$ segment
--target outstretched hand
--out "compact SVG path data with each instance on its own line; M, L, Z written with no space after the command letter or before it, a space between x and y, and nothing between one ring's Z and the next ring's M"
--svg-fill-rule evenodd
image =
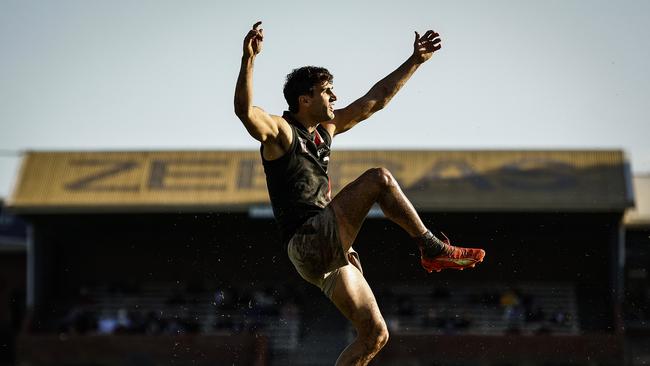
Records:
M258 29L262 22L259 21L254 24L252 29L249 31L244 40L243 51L245 56L254 56L260 53L262 49L263 37L263 29Z
M426 61L431 58L434 52L438 51L441 47L441 41L438 34L432 30L428 30L424 35L420 37L419 33L415 30L415 38L413 55L417 63L422 63Z

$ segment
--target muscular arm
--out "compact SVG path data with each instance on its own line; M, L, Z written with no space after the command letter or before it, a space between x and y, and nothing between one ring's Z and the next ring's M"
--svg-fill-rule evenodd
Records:
M261 52L263 37L262 29L256 29L262 23L258 21L249 32L245 38L243 52L239 74L236 85L234 97L234 107L235 113L242 122L251 136L264 144L277 138L280 128L280 117L270 115L260 108L253 105L253 72L255 57Z
M427 61L435 51L441 49L439 35L429 29L421 38L416 31L415 37L413 54L402 64L395 70L375 84L366 94L345 108L335 111L335 118L325 126L334 134L342 133L348 130L358 123L366 119L376 112L384 108L410 78L423 62Z

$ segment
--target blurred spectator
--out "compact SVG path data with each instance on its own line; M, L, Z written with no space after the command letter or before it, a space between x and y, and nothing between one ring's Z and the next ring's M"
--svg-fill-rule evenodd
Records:
M501 294L500 299L500 306L504 309L504 313L511 311L511 309L520 305L520 298L517 293L517 292L511 289L509 289Z
M500 305L503 311L503 316L507 323L509 328L518 328L522 319L523 315L523 310L521 304L521 298L518 292L512 289L508 289L500 295Z
M107 311L102 311L102 312L98 320L98 325L97 329L99 334L112 334L118 326L118 322L117 318L113 312Z
M116 325L113 333L128 333L131 329L132 324L128 313L126 309L120 308L117 312L116 321Z
M60 323L59 330L61 332L69 332L82 335L95 332L97 329L97 320L92 312L84 310L81 306L73 306Z
M259 290L254 291L253 296L253 305L259 315L273 315L277 314L276 301L274 294L272 289L268 288L263 291Z
M559 326L566 326L568 323L568 315L565 311L561 309L557 309L551 316L550 321L555 324Z
M160 317L153 311L149 311L146 316L144 320L144 326L145 334L154 335L161 334L165 327L164 321L162 321Z
M396 332L400 330L400 320L398 316L394 315L387 315L385 318L386 324L389 331L390 332Z

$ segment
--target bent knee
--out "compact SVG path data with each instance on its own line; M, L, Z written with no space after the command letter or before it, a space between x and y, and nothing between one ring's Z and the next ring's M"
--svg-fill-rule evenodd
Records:
M376 167L378 168L373 168L366 171L365 174L371 178L373 182L383 187L397 186L397 182L396 180L388 169L381 167Z
M389 332L385 324L383 324L383 326L380 331L377 335L376 342L377 349L381 349L382 348L388 343L389 337Z
M370 351L376 352L380 350L387 344L389 337L389 333L387 328L385 322L381 321L373 325L372 329L368 333L366 337L365 342Z

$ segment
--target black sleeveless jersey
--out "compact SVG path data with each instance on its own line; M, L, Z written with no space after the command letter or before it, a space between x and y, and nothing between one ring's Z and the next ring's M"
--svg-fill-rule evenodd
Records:
M286 245L299 227L309 218L319 213L331 200L331 187L327 172L330 155L331 137L324 127L319 125L313 133L309 133L306 128L292 118L289 112L284 111L283 118L290 123L293 136L292 142L287 152L279 159L268 161L261 155L266 178L268 190L275 218L281 232L282 240ZM262 145L260 152L264 149Z

